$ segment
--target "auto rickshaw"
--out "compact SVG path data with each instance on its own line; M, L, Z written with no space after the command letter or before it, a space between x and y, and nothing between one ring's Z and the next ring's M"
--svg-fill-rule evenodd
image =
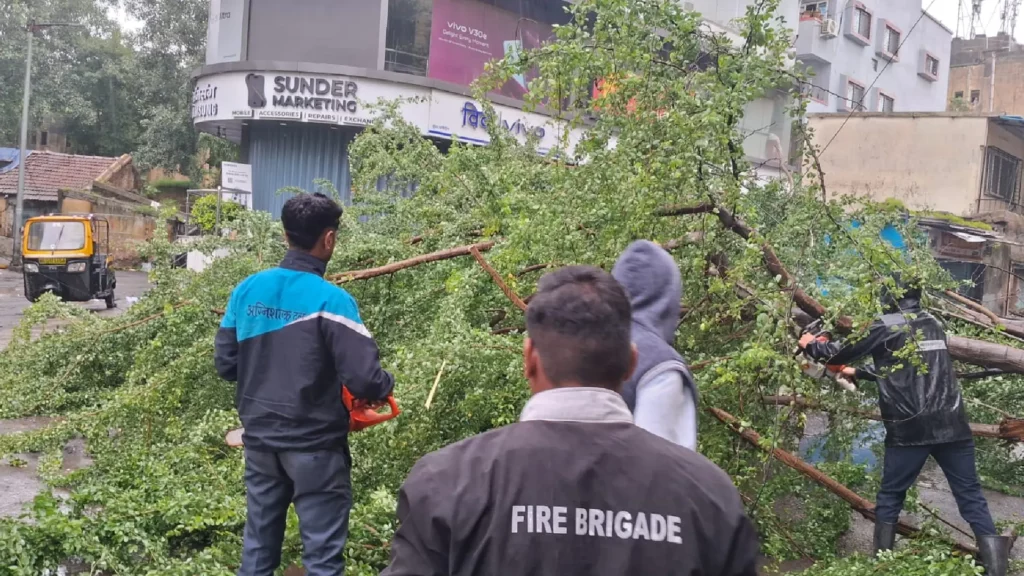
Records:
M115 306L116 277L114 271L110 269L110 227L106 219L92 215L51 215L27 219L23 230L22 245L24 292L27 299L34 302L44 293L51 292L66 301L82 302L103 299L108 309Z

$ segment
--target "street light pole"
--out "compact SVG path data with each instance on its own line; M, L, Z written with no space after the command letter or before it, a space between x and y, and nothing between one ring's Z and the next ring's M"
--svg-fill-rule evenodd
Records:
M19 270L22 264L22 238L23 216L27 155L27 142L30 104L32 56L34 33L39 30L55 27L83 27L78 24L56 23L38 24L31 21L26 28L28 37L27 42L26 67L20 137L20 147L18 181L13 232L13 250L10 269Z
M20 147L18 181L13 232L13 251L11 261L11 268L17 270L21 268L23 210L24 198L28 124L29 113L32 55L34 25L30 23L26 30L28 35L25 78L22 115L20 131Z

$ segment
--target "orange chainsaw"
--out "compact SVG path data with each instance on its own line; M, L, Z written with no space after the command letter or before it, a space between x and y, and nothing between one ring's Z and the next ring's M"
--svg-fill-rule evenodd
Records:
M401 413L394 397L390 394L385 401L372 401L357 399L353 397L347 388L342 386L342 401L350 416L349 427L349 432L357 432L395 418ZM230 447L243 447L242 436L245 428L239 428L227 432L225 440ZM387 412L377 412L384 407L390 408Z
M853 392L857 391L856 385L842 374L845 365L826 365L815 360L799 348L795 352L796 356L803 356L801 363L801 369L807 375L815 379L829 378L846 391ZM806 326L805 331L815 335L815 341L824 342L830 341L825 330L820 330L821 320L819 319Z

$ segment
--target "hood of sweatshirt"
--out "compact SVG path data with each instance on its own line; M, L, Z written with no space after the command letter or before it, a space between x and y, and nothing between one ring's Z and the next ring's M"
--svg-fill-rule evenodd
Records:
M630 245L620 257L613 268L612 275L624 288L631 302L633 313L633 321L658 334L668 343L674 342L675 336L679 321L682 296L682 286L681 277L677 264L669 253L655 243L648 241L636 241Z

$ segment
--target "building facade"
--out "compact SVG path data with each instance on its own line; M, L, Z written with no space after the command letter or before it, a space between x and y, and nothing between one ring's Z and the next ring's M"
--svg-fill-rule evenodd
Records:
M306 0L298 4L267 0L211 0L206 65L195 73L192 114L196 128L240 144L243 163L252 164L253 207L277 215L287 197L276 192L287 185L310 189L316 179L330 179L346 201L349 197L348 148L355 135L376 116L371 103L403 97L400 115L443 148L452 139L484 145L489 139L481 120L482 105L470 97L469 85L482 73L487 62L522 49L532 49L553 38L553 26L566 23L565 0ZM771 175L788 165L791 123L785 112L788 95L781 91L751 104L744 120L745 150L752 163ZM522 100L532 79L528 75L508 81L492 97L503 126L519 137L537 134L541 153L578 140L580 132L570 133L564 142L565 126L540 110L535 113L522 112ZM705 0L687 8L715 8L712 16L724 32L753 0ZM792 13L787 19L795 23L797 0L786 0Z
M943 112L939 113L867 113L850 116L830 114L809 114L808 123L818 147L831 143L820 157L829 195L862 197L877 201L897 199L909 210L934 216L951 215L961 224L967 219L980 222L1000 236L1001 240L982 239L986 234L969 234L962 230L941 230L931 234L932 252L955 278L972 280L975 286L967 293L1001 315L1024 312L1024 207L1021 196L1022 170L1024 163L1024 119L1011 116Z
M813 77L805 88L810 99L808 113L863 111L875 112L942 111L946 109L952 32L923 10L920 2L881 0L801 0L800 15L795 51L797 59Z
M948 105L950 110L966 110L981 112L1024 115L1024 47L1016 43L1012 37L1002 34L993 37L979 36L972 39L953 39L950 75L948 90Z

